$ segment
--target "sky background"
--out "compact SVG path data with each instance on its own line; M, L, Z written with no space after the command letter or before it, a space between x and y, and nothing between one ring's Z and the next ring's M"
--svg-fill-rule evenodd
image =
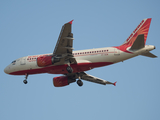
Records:
M62 75L42 74L29 76L27 85L23 85L24 76L14 76L5 74L3 69L14 60L23 56L52 53L56 44L62 25L67 22L74 19L72 27L73 36L75 37L73 48L77 50L106 47L121 45L128 37L131 33L144 18L152 18L149 32L146 44L157 46L156 49L152 51L155 55L160 56L160 2L159 0L136 0L132 1L126 0L79 0L44 0L0 0L0 51L1 55L0 78L0 119L3 120L72 120L123 120L160 120L160 69L160 62L159 57L154 59L142 56L135 57L126 61L109 66L94 69L86 73L113 82L117 81L117 86L107 85L105 86L85 81L83 87L79 87L76 83L73 83L68 86L59 88L54 87L52 81L53 77L60 76Z

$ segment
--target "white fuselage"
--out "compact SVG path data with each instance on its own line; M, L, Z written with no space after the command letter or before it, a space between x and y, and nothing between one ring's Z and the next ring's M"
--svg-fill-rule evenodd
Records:
M73 54L73 55L76 60L78 64L85 63L91 64L92 63L98 63L96 64L105 63L99 66L94 66L90 65L90 69L94 69L92 68L108 65L110 65L106 63L115 63L126 60L127 59L131 58L146 52L153 50L155 47L152 45L145 45L145 47L141 49L134 51L129 51L130 47L127 48L127 51L129 52L122 51L118 49L115 47L110 47L93 49L83 50L74 51ZM47 55L53 55L51 54L44 54L42 55L38 55L28 56L17 59L14 61L9 65L5 68L4 72L8 74L13 74L16 72L20 72L16 74L19 75L24 75L24 73L22 72L21 74L21 70L22 71L32 71L37 70L31 74L44 73L51 73L47 71L47 68L50 69L50 67L46 67L44 72L44 69L44 67L39 67L37 64L37 57ZM42 68L43 70L42 72L40 72ZM53 65L51 66L55 66L57 65ZM89 69L85 69L88 70L90 70ZM59 73L62 74L64 73Z

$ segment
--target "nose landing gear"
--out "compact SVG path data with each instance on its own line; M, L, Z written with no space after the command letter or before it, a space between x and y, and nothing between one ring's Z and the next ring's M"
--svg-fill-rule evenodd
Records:
M29 82L26 80L24 80L23 83L26 84Z
M28 78L28 74L25 74L25 81L24 79L23 83L26 84L28 83L27 78Z

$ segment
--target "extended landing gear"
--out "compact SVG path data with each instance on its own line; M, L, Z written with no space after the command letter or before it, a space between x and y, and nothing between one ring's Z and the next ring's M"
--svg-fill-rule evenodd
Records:
M83 82L81 80L77 80L77 84L81 87L83 84Z
M72 67L69 66L65 69L69 72L67 73L72 73L73 71Z
M28 83L27 78L28 78L28 74L25 74L25 81L24 79L23 83L26 84Z
M81 86L79 87L83 86L83 82L81 81L81 77L79 73L77 73L77 78L78 78L77 82L78 86Z
M24 80L23 83L26 84L29 82L26 80Z

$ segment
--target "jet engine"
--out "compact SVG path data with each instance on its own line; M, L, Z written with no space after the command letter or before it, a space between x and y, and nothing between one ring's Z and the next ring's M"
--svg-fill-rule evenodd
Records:
M47 56L41 56L37 58L37 64L39 67L43 67L47 66L52 65L55 63L60 61L60 58L57 58L53 56L49 56L45 55Z
M58 77L54 77L53 80L53 85L56 87L61 87L69 85L71 83L77 81L74 79L70 78L67 76L62 76Z

